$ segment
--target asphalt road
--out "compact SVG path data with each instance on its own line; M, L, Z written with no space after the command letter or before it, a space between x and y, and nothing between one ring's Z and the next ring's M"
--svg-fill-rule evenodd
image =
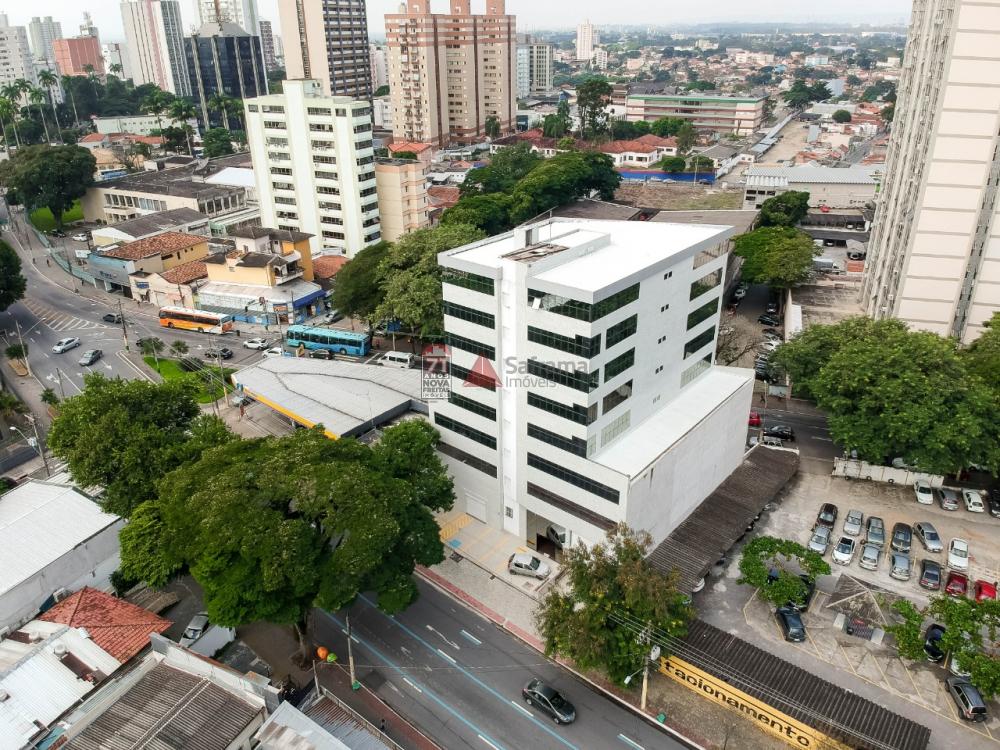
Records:
M686 747L663 731L621 707L557 665L428 584L418 580L420 599L398 616L390 617L379 611L372 600L363 596L350 612L358 679L447 750L605 750L677 750ZM558 689L577 709L578 718L572 725L557 725L537 708L526 706L521 695L522 686L535 675ZM315 640L328 646L346 664L347 658L344 614L316 611Z
M46 254L33 235L7 230L1 235L19 254L27 284L25 298L0 314L0 334L5 346L18 343L17 329L20 325L20 336L29 349L29 365L37 378L61 397L69 397L81 392L87 372L99 372L109 377L133 378L147 377L124 357L126 330L131 350L135 351L136 339L156 335L168 346L176 340L185 341L191 355L200 357L211 346L220 344L233 349L234 357L226 362L226 366L238 366L259 360L259 352L240 347L240 340L232 336L220 337L160 328L155 309L145 304L140 310L135 301L123 298L119 295L103 294L98 300L73 292L68 274L60 284L41 271L38 265L44 265ZM58 340L69 337L80 337L80 346L61 354L52 353L51 348ZM78 365L84 350L102 349L103 357L90 367ZM102 316L122 309L125 326L102 321ZM21 214L14 214L14 220L21 222Z

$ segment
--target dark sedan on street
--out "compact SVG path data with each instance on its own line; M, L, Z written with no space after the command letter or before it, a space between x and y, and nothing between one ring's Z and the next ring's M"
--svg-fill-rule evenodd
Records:
M575 707L557 691L538 678L532 678L522 690L522 696L527 704L538 708L547 714L558 724L570 724L576 719Z

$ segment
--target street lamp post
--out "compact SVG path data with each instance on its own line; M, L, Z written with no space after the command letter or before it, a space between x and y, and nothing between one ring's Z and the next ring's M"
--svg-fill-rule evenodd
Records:
M645 712L647 703L649 664L659 658L661 651L659 646L655 645L645 657L643 667L625 678L623 684L628 685L631 681L639 672L643 673L640 709ZM649 628L647 627L640 636L640 642L648 645L649 641Z

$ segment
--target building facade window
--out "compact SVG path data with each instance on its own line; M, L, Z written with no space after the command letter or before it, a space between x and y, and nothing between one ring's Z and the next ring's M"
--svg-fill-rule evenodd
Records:
M492 329L495 329L495 317L491 314L457 304L446 300L443 304L443 314Z
M687 329L689 330L717 313L719 306L720 298L716 298L688 314Z
M632 393L633 381L631 380L626 383L613 390L604 397L602 407L602 413L606 415L619 405L631 397Z
M684 357L686 358L698 352L715 339L715 326L712 326L700 335L686 343L684 349Z
M491 360L495 359L495 348L471 339L448 333L446 336L446 342L448 346L466 351L481 356L485 357Z
M442 270L442 282L493 296L494 294L494 280L490 278L456 269L446 268Z
M717 286L721 283L722 277L722 270L720 269L706 275L691 284L690 300L694 300Z
M528 306L537 309L541 309L551 312L587 322L594 322L619 309L638 300L640 287L638 283L598 302L592 304L541 291L528 289Z
M451 362L450 367L450 374L454 377L461 380L466 384L470 386L481 387L495 392L497 387L497 382L491 377L485 375L462 367Z
M443 454L448 456L482 472L494 478L498 475L497 467L490 463L446 443L439 441L437 445L437 450Z
M527 456L528 465L554 477L616 504L621 500L619 491L589 478L560 466L529 452Z
M452 391L449 395L448 401L452 404L483 417L492 421L496 421L496 409L469 398L457 394Z
M492 449L496 450L496 438L492 436L456 421L439 412L435 412L434 419L436 425L481 444Z
M545 429L532 424L528 422L527 429L528 436L542 441L548 444L578 456L586 458L587 454L587 442L577 437L566 437L549 431Z
M708 355L695 363L683 371L681 378L681 387L686 386L700 375L711 368L711 355Z
M607 425L601 432L601 446L606 446L629 428L631 411L627 411Z
M604 377L606 383L629 368L633 366L635 350L631 349L612 360L605 365L605 372Z
M635 334L637 330L637 315L634 315L609 328L606 335L606 344L609 349L613 346L622 341Z
M528 326L528 340L546 346L589 359L600 353L601 349L601 338L600 334L589 339L579 336L572 338L564 336L542 329Z
M568 406L529 391L527 395L527 401L529 405L581 425L591 425L597 418L597 405L595 404L589 408L581 405L575 404Z
M587 393L594 391L599 385L600 372L596 371L592 373L587 373L575 370L566 370L529 358L527 365L529 374L535 375L565 386Z

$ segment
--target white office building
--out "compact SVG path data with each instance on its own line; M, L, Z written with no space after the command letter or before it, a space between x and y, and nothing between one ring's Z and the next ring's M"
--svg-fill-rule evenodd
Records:
M37 77L30 47L26 28L22 26L9 26L6 14L0 14L0 86L22 79L29 81L33 86L37 86Z
M322 84L319 80L288 80L283 83L283 93L245 100L248 139L256 178L262 225L312 234L311 247L314 256L325 253L345 254L351 258L364 247L378 242L381 238L372 137L372 108L369 102L324 95Z
M519 39L516 49L516 59L515 66L516 88L518 99L524 99L528 97L530 93L530 45L520 40L522 35L518 35Z
M599 43L599 33L595 27L587 20L582 24L578 25L577 29L576 44L576 56L577 60L586 61L590 61L593 56L594 50Z
M121 9L129 61L128 68L135 85L153 83L175 95L188 97L192 95L185 53L180 3L176 0L122 0Z
M875 318L896 317L917 328L970 341L978 337L993 314L1000 311L1000 154L996 145L1000 124L1000 4L957 0L916 0L913 7L883 185L880 193L862 288L862 303Z
M61 23L52 19L51 15L43 18L33 17L28 26L28 31L31 49L35 59L50 61L54 60L53 47L54 40L63 38Z
M114 75L124 80L131 78L131 70L129 66L129 59L127 47L125 43L112 42L102 43L102 54L104 58L105 67L108 72L112 72L112 67L117 66L121 66L121 72L115 72Z
M197 7L201 26L209 24L234 23L253 36L259 35L259 18L256 0L198 0Z
M442 435L441 453L456 481L457 508L482 521L533 542L553 523L567 529L571 544L596 542L618 521L650 531L656 542L664 538L741 463L744 452L746 415L752 398L753 372L713 365L731 226L564 219L551 219L440 254L447 345L450 358L450 395L430 402L431 420Z
M370 53L372 85L373 91L389 84L388 51L385 45L371 44L369 46Z

